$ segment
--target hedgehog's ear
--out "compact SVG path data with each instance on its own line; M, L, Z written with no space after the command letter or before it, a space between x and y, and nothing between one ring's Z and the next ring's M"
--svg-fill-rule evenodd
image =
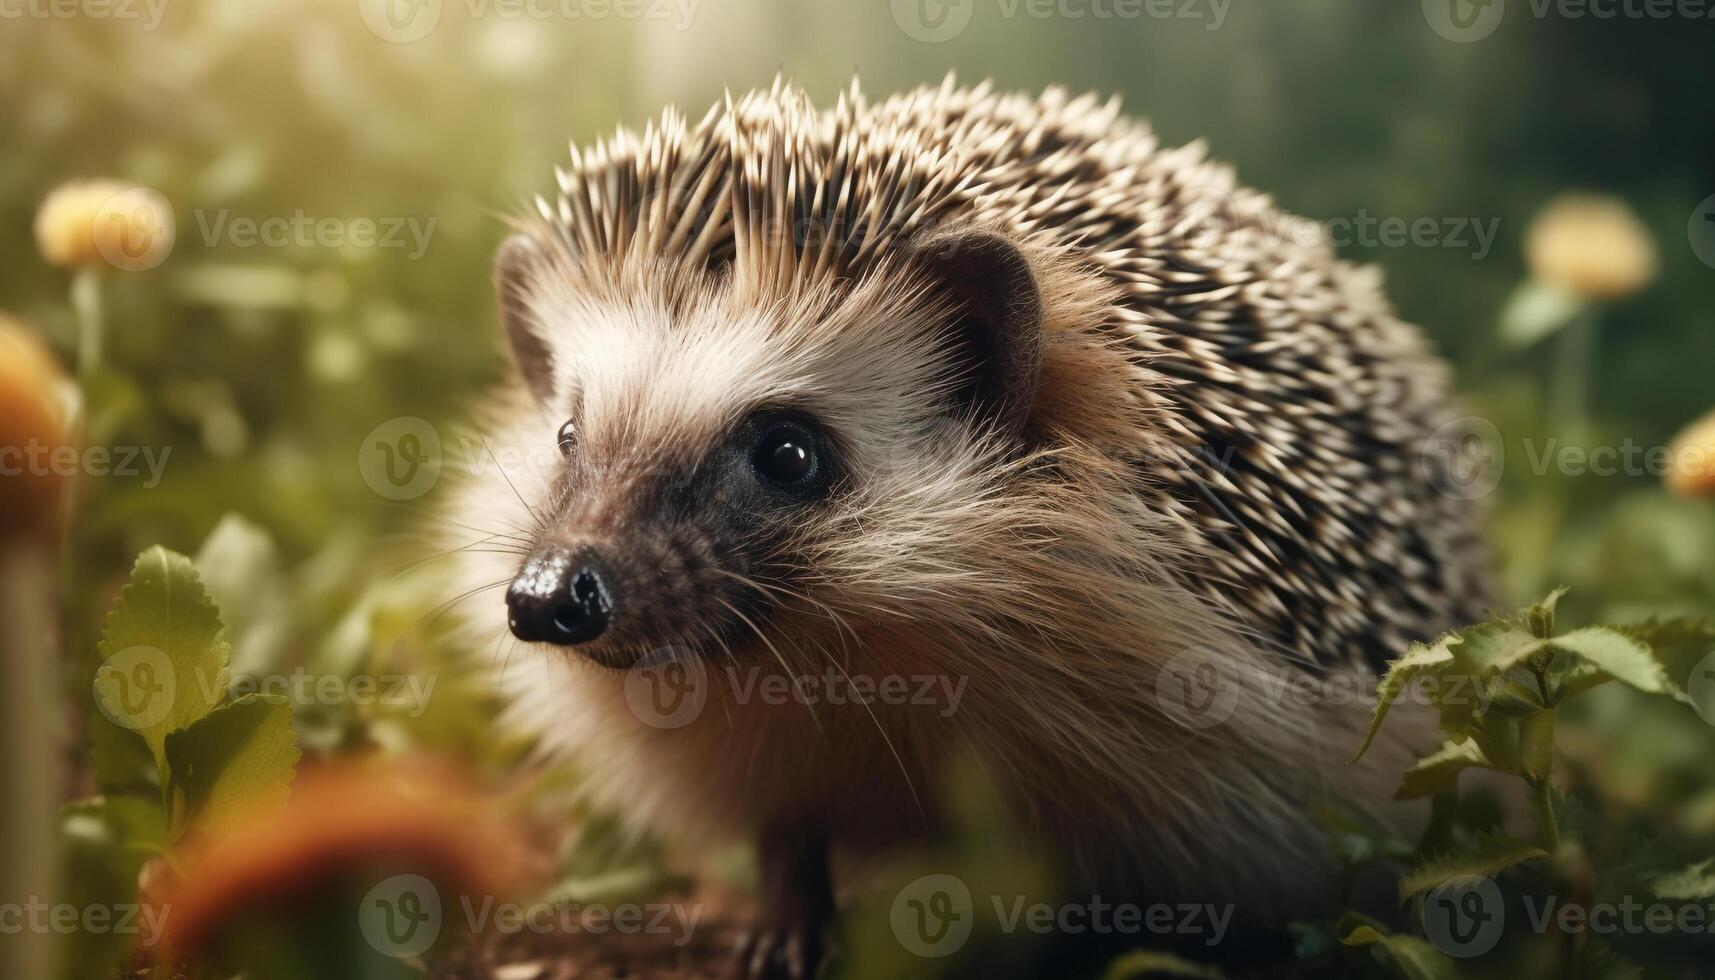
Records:
M494 276L501 317L514 364L538 400L546 402L552 398L554 370L550 348L543 338L541 325L536 319L529 302L531 288L546 264L544 252L538 243L525 234L514 234L503 242L497 255Z
M916 250L937 289L956 311L952 336L961 349L958 361L967 381L959 393L962 406L991 421L1003 434L1018 435L1027 424L1040 380L1044 346L1042 303L1036 277L1028 259L1013 241L993 232L970 230L937 234L918 244Z

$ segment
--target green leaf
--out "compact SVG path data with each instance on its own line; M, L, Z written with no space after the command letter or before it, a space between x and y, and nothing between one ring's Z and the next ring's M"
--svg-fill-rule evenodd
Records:
M1715 858L1710 858L1679 871L1660 875L1652 883L1652 888L1656 896L1665 900L1696 901L1701 902L1715 899Z
M193 826L208 827L241 810L284 800L300 754L291 731L291 708L283 696L250 694L218 709L185 730L168 735L166 749L171 765L176 830Z
M1561 701L1581 694L1614 680L1612 676L1590 664L1585 662L1578 662L1559 676L1557 701Z
M1484 835L1468 848L1432 859L1409 872L1399 882L1401 902L1416 894L1430 890L1453 878L1470 875L1492 876L1501 870L1531 859L1547 856L1547 852L1534 845L1501 835Z
M1452 662L1452 656L1448 649L1448 644L1456 639L1456 634L1447 634L1431 645L1413 644L1404 656L1391 662L1377 689L1377 702L1362 745L1351 761L1355 762L1362 758L1372 743L1388 711L1412 680L1425 673L1432 673Z
M236 514L226 514L205 539L194 560L201 581L219 609L233 647L231 669L238 675L259 674L276 668L279 654L285 644L288 626L287 591L284 584L277 552L267 531Z
M1664 694L1689 703L1689 699L1668 676L1665 669L1647 644L1619 631L1605 627L1587 627L1554 637L1551 643L1555 649L1575 656L1599 669L1620 682L1646 693Z
M1488 761L1474 740L1448 741L1441 749L1422 759L1405 773L1401 786L1393 797L1397 800L1419 799L1455 789L1458 774L1468 768L1490 766Z
M1461 632L1458 642L1450 645L1450 652L1463 670L1477 677L1488 677L1518 668L1547 649L1545 642L1531 635L1528 630L1506 623L1489 623Z
M1507 300L1498 319L1498 335L1507 346L1515 349L1526 347L1562 329L1587 307L1585 302L1570 290L1532 280L1526 280L1518 286Z
M1688 643L1715 640L1715 618L1692 616L1684 616L1664 620L1652 619L1643 623L1615 626L1611 628L1656 649Z
M1138 977L1163 976L1190 978L1194 980L1224 980L1224 974L1217 968L1196 963L1170 953L1137 949L1114 960L1103 975L1103 980L1131 980Z
M120 725L138 732L149 746L166 780L166 735L185 728L208 714L223 698L228 684L229 649L217 610L208 597L189 558L157 546L144 551L134 564L129 584L125 586L108 617L98 648L104 662L96 672L95 695L103 713Z
M1556 589L1542 600L1526 610L1524 616L1524 624L1537 639L1546 639L1553 635L1557 602L1570 590L1563 586Z
M1345 945L1354 947L1373 946L1381 950L1399 974L1412 980L1458 980L1461 976L1453 960L1433 947L1427 940L1415 936L1398 934L1384 934L1372 926L1360 926L1340 941Z

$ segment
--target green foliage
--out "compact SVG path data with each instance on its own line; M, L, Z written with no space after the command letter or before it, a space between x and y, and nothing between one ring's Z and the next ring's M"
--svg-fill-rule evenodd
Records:
M184 729L207 714L218 704L228 685L229 650L215 605L209 599L190 560L158 546L145 551L133 566L130 583L125 587L110 614L98 648L104 661L96 676L96 693L107 715L142 736L164 773L168 765L165 752L167 734Z
M114 908L136 903L141 863L151 856L171 857L172 845L193 830L207 830L245 810L282 800L300 757L291 726L292 708L284 697L252 694L227 701L231 651L219 613L189 559L157 545L141 554L107 621L99 646L104 663L95 676L94 693L103 712L91 716L91 738L111 763L95 771L111 793L135 789L126 746L143 745L154 763L158 800L118 794L64 807L61 830L73 880L92 893L88 904ZM92 941L68 959L66 977L96 976L110 969L124 953L129 937L120 934Z
M1542 848L1497 834L1480 836L1473 842L1455 851L1420 864L1400 879L1399 892L1402 901L1430 890L1452 879L1473 875L1492 876L1522 862L1548 856Z
M167 735L166 748L172 779L171 788L182 826L215 827L247 808L283 800L299 757L291 727L292 709L284 697L274 695L249 694L219 708L184 729Z
M1364 925L1356 928L1341 941L1349 947L1375 947L1381 951L1398 976L1413 980L1456 980L1460 975L1452 960L1425 940L1416 936L1385 933L1372 926Z
M1195 963L1170 953L1139 950L1124 955L1111 962L1102 980L1135 980L1147 977L1178 977L1193 980L1225 980L1225 974L1219 969Z
M1561 628L1557 609L1567 590L1560 589L1517 613L1448 633L1433 643L1413 645L1380 679L1372 722L1359 756L1366 752L1391 709L1410 690L1420 691L1437 710L1447 742L1405 771L1396 799L1433 798L1436 814L1398 888L1403 903L1459 880L1489 881L1527 868L1548 886L1548 896L1589 895L1606 876L1622 881L1636 850L1614 846L1614 827L1595 822L1580 802L1565 799L1555 787L1557 720L1584 698L1596 699L1610 682L1640 694L1686 705L1690 700L1674 679L1662 651L1677 644L1702 642L1715 634L1715 620L1685 617L1628 625ZM1392 975L1409 978L1449 978L1469 975L1471 965L1451 957L1432 940L1350 916L1335 926L1347 947L1373 948ZM1538 840L1522 840L1495 826L1480 828L1461 821L1460 776L1473 770L1490 770L1516 781L1530 802ZM1639 967L1601 940L1540 949L1535 955L1563 959L1563 969L1594 978L1639 976ZM1715 858L1676 870L1659 870L1646 876L1649 896L1706 903L1715 896ZM1320 956L1320 948L1301 944L1301 953Z

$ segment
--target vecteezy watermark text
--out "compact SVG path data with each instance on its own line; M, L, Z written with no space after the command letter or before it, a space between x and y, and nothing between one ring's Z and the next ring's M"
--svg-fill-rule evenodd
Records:
M1200 23L1205 31L1217 31L1224 25L1233 0L891 0L891 11L897 26L908 36L923 43L941 43L959 36L970 25L979 2L992 2L998 15L1005 20L1020 19L1110 22L1147 19L1159 21L1174 20Z
M642 658L627 671L623 691L634 716L653 727L668 729L686 726L700 716L716 686L723 690L725 702L738 705L826 707L871 710L878 706L926 709L943 719L956 713L964 698L969 677L934 674L873 674L831 666L819 672L784 673L771 668L727 666L713 672L698 655L669 645Z
M1540 936L1553 932L1566 935L1593 934L1603 936L1715 935L1715 905L1708 901L1653 898L1643 900L1626 894L1615 901L1592 902L1570 901L1554 894L1524 894L1510 905L1496 880L1482 875L1464 875L1446 881L1425 895L1421 916L1425 935L1442 953L1461 958L1479 957L1495 949L1510 927ZM1515 913L1522 909L1522 921Z
M600 22L610 20L668 22L676 32L690 28L701 0L462 0L470 20L493 17L498 20L555 20ZM440 22L445 6L443 0L357 0L360 16L372 33L386 42L404 44L420 40L429 35Z
M1569 20L1700 20L1715 19L1715 0L1529 0L1522 6L1529 17L1538 21L1553 18ZM1509 0L1421 0L1424 17L1434 31L1447 40L1463 43L1480 41L1492 35L1506 17Z
M289 215L258 218L244 215L233 216L227 208L212 212L197 208L193 213L203 243L209 247L224 244L237 248L305 248L410 249L406 257L412 260L420 259L426 251L439 219L432 216L425 221L413 216L339 218L328 216L312 216L300 209Z
M80 20L141 21L141 29L146 32L155 30L161 22L168 0L0 0L0 20L32 19L37 20Z
M125 446L92 446L81 448L63 445L50 446L32 438L23 446L0 447L0 477L45 476L70 477L80 474L98 477L144 478L143 487L151 490L159 484L171 453L171 447Z
M704 908L699 904L669 903L595 903L556 899L522 903L498 900L493 896L460 895L455 903L467 932L481 933L552 935L637 935L666 936L675 947L685 946L693 937ZM433 945L443 931L446 904L437 885L419 874L398 874L377 883L363 898L359 911L360 930L371 947L388 957L405 958L419 955Z
M994 927L1004 934L1157 936L1196 937L1209 947L1217 946L1226 935L1236 906L1195 903L1154 903L1112 902L1097 894L1077 901L1047 901L1022 894L988 896L990 909L983 910L975 903L966 882L951 874L930 874L914 880L897 892L890 909L890 923L897 940L909 951L925 958L941 958L955 953L967 943L979 912L991 912Z
M0 903L0 935L39 934L133 935L139 937L139 945L153 946L162 937L171 910L170 906L133 903L78 905L64 902L54 903L33 896L22 902Z
M164 650L139 644L117 651L104 661L92 685L97 706L112 722L135 731L147 728L167 717L180 696L193 696L208 704L253 693L280 696L297 707L381 707L416 719L426 712L438 679L434 674L359 674L351 676L312 672L300 667L286 672L232 675L200 668L188 672L178 669Z

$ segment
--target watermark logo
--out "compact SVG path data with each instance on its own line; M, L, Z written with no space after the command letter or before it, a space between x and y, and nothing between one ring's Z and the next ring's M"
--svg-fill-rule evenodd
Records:
M420 955L429 949L439 936L442 924L441 896L433 883L421 875L403 874L392 876L380 882L365 895L359 913L360 931L369 945L378 952L393 958L407 958Z
M1498 885L1486 875L1467 875L1451 879L1430 892L1423 901L1422 920L1425 935L1436 948L1453 957L1466 958L1483 955L1495 947L1505 928L1505 907Z
M1482 40L1494 33L1503 20L1506 0L1422 0L1422 7L1425 18L1431 28L1444 39L1458 43L1470 43Z
M364 482L376 493L388 499L399 501L419 498L430 491L438 482L443 465L440 436L436 428L425 419L413 416L392 419L377 426L366 434L358 449L358 467Z
M688 725L700 715L707 701L710 686L706 668L701 658L681 647L669 646L652 651L637 661L627 672L623 682L624 696L633 715L652 728L677 729Z
M972 20L976 0L891 0L892 15L899 28L912 39L925 43L942 43L961 35Z
M1236 711L1239 695L1238 687L1222 673L1218 659L1208 651L1193 649L1178 654L1166 663L1156 677L1155 690L1158 705L1174 722L1185 728L1198 731L1215 727L1225 722Z
M1422 478L1443 495L1462 500L1480 499L1492 493L1500 483L1505 465L1505 453L1500 430L1491 420L1475 416L1462 416L1439 425L1424 441L1417 457Z
M946 874L930 874L912 881L897 894L890 908L890 925L895 936L904 948L915 955L927 958L941 958L954 954L968 942L974 926L974 906L969 888L957 877Z
M173 209L163 194L148 188L132 187L105 200L95 214L93 242L101 257L118 270L145 271L159 266L170 254L175 240L176 228Z
M359 0L359 9L362 19L371 32L384 41L401 44L414 42L428 35L437 25L441 17L443 0Z
M163 651L153 646L139 645L123 649L109 657L98 670L94 682L95 701L102 713L116 724L131 730L148 729L162 722L172 709L175 700L176 680L174 665Z
M1690 245L1695 255L1707 266L1715 269L1715 193L1702 200L1690 217L1687 227L1687 234Z

